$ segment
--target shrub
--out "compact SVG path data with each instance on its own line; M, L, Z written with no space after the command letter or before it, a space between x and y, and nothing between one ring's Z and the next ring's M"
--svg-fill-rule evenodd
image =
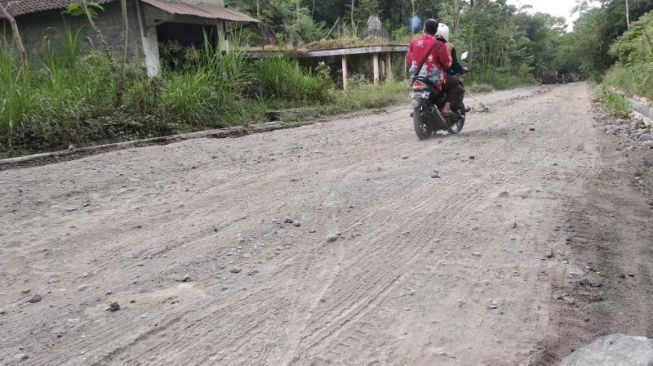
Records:
M330 77L330 73L327 66L322 63L314 72L306 72L302 70L291 61L283 58L270 58L256 62L253 66L254 80L260 83L262 96L266 100L271 101L276 104L294 106L305 103L328 103L334 101L333 92L333 85Z

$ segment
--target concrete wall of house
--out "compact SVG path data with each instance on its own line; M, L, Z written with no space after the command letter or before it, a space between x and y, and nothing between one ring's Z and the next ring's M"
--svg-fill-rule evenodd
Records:
M2 19L0 19L0 42L7 42L7 41L12 39L11 30L10 26L6 20Z
M101 50L101 44L84 16L78 17L63 14L63 10L53 10L20 16L16 18L27 51L30 56L39 55L47 45L56 47L59 39L68 29L72 32L80 32L80 46L84 49L93 49ZM119 1L104 6L104 11L100 13L95 21L97 25L113 52L118 56L122 54L123 44L123 29ZM131 0L128 3L128 57L133 62L138 62L139 66L143 59L143 46L137 8L139 2Z

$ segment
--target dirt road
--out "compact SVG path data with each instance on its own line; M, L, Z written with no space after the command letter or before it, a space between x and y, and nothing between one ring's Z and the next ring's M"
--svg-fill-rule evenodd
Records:
M653 336L653 224L650 190L634 176L635 158L651 158L641 149L625 154L616 137L604 135L593 118L589 87L583 83L557 87L520 89L482 96L492 112L471 114L463 134L417 141L406 108L235 139L206 139L113 152L56 164L0 172L0 364L265 365L550 365L600 334L614 333ZM117 311L106 310L113 301L120 305Z

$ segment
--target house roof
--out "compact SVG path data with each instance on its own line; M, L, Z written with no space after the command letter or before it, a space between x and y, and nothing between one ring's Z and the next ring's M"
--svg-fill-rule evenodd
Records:
M220 5L197 2L190 2L175 0L142 0L143 2L155 7L165 12L176 15L191 16L199 17L209 19L215 19L226 20L234 22L259 22L259 21L247 15L226 7Z
M257 22L259 21L242 13L226 7L214 4L202 3L197 1L191 2L180 0L141 0L144 2L170 14L202 17L200 18L226 20L236 22ZM81 0L0 0L0 4L4 6L8 13L14 17L27 14L56 9L62 9L66 7L70 4L79 2ZM116 0L88 0L98 4L106 4Z
M0 0L0 4L2 4L10 15L14 16L18 16L26 14L49 10L66 8L70 4L79 2L79 0ZM99 4L105 4L115 0L89 0Z

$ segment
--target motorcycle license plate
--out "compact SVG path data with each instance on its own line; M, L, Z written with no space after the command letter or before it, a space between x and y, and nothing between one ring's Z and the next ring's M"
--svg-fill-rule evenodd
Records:
M428 91L412 91L410 94L410 98L412 99L419 98L424 99L428 99L430 95L430 92Z

